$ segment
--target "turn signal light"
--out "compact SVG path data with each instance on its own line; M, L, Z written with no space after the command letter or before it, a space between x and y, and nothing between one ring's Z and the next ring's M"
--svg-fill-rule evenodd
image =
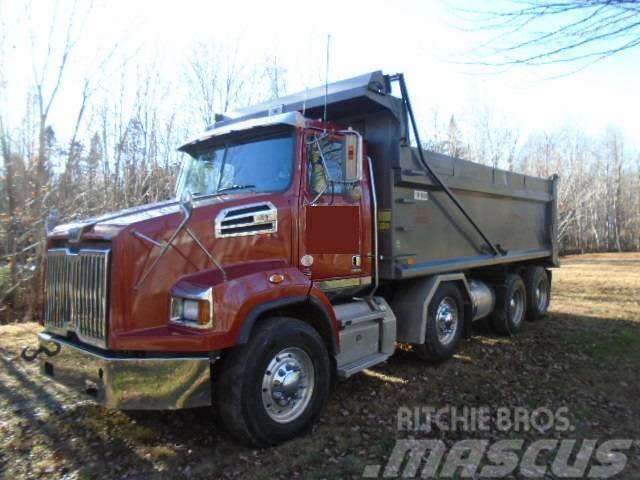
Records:
M199 303L198 320L198 324L203 327L209 326L211 321L211 305L209 301L205 300L202 300L197 303Z

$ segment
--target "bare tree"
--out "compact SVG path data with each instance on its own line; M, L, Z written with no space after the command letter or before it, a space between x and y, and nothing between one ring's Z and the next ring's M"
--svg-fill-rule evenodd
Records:
M68 68L70 58L78 41L86 15L78 21L77 15L81 12L76 2L71 6L69 18L64 26L66 30L59 45L57 45L59 2L54 5L53 17L46 40L46 46L38 46L36 40L36 29L31 27L30 38L32 57L32 68L34 95L34 101L37 111L37 150L33 186L33 201L31 205L31 216L30 223L33 230L28 237L36 247L34 263L41 267L44 261L44 257L41 246L44 232L43 213L44 201L50 193L48 173L49 167L50 148L53 142L53 129L48 123L52 107L57 98L63 82L63 78ZM41 291L38 287L38 277L43 268L38 268L33 276L36 280L32 285L34 292L34 297L40 300ZM28 17L33 7L25 3L25 13ZM40 50L44 50L43 58L37 60L37 55Z
M463 18L474 23L468 30L491 33L491 38L480 46L476 52L480 59L472 62L495 66L506 66L515 64L534 65L561 63L576 64L583 67L640 45L640 1L633 0L510 0L505 8L498 9L492 4L486 8L478 10L461 10Z
M516 155L520 140L518 131L509 126L504 118L499 118L486 106L480 105L473 108L469 114L471 118L468 120L470 124L468 138L469 146L468 159L479 163L490 165L495 168L503 168L511 171L515 170Z
M186 79L194 107L205 127L214 123L214 117L217 108L221 108L217 104L217 94L220 74L219 53L213 46L205 44L201 44L192 51L189 61L189 69L186 76Z
M239 48L237 44L230 50L217 45L200 43L192 51L188 61L186 80L190 93L191 101L205 128L214 123L216 113L224 113L233 108L250 104L255 97L255 85L258 79L255 71L242 63L239 56Z
M267 90L266 96L269 99L281 97L286 94L287 86L287 70L281 63L279 59L276 55L271 55L266 59L264 67L264 74Z

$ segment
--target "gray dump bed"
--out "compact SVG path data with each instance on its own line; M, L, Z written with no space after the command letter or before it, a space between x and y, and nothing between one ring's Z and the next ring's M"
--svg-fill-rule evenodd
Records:
M326 100L328 120L351 126L363 134L372 161L377 192L380 266L380 276L384 279L399 279L520 261L536 260L551 266L557 265L556 216L557 178L544 179L518 174L431 152L424 152L427 162L454 194L486 236L500 251L499 255L487 244L420 163L417 148L409 146L409 127L403 101L391 93L390 78L378 71L369 74L328 85L326 95L324 86L236 112L232 117L223 118L221 124L264 115L274 111L281 112L300 111L310 118L320 118L323 114Z
M546 180L497 169L426 151L426 159L491 241L503 250L497 256L488 246L447 196L419 166L417 148L401 148L399 166L389 180L390 198L384 200L385 207L379 210L379 224L382 254L392 256L393 260L383 261L382 277L402 278L516 261L544 259L551 265L555 263L555 194L557 179ZM387 216L391 218L390 222L384 223Z

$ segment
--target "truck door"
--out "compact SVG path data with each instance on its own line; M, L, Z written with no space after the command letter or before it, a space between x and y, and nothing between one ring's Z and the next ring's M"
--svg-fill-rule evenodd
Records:
M357 182L345 182L355 175L353 164L349 167L350 158L347 153L355 155L354 148L363 148L352 140L358 138L354 135L343 136L320 132L312 132L306 136L303 157L305 168L302 182L300 234L300 269L325 290L331 290L354 287L370 282L370 262L365 242L370 236L365 233L370 222L370 214L363 206L368 206L369 202L364 200L361 185Z

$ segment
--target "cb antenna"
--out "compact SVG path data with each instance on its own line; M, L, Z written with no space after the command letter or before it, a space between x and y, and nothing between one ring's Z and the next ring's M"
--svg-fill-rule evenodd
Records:
M326 58L325 81L324 109L323 119L325 123L327 120L327 106L328 86L329 66L330 56L330 52L331 34L327 34Z
M305 87L303 99L302 115L304 118L306 111L306 104L307 96L308 86L305 82Z

